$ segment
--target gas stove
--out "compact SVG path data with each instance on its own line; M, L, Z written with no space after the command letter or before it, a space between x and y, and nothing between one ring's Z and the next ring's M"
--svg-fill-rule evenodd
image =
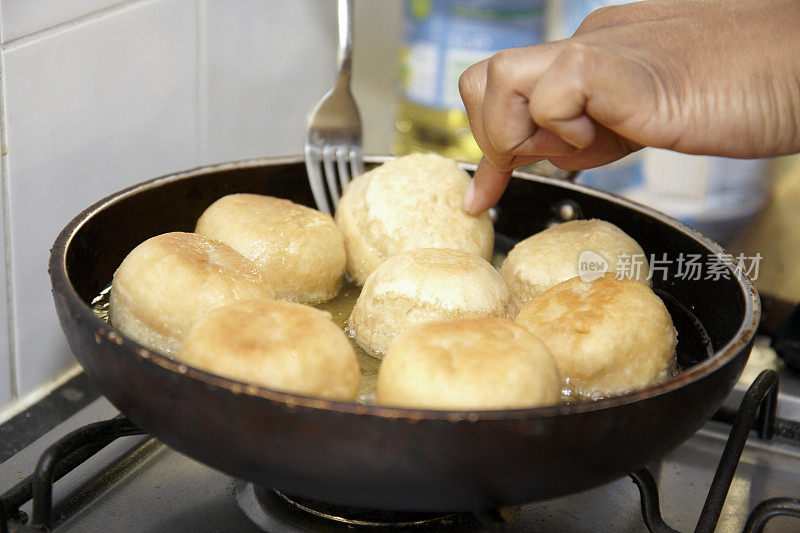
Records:
M28 531L50 529L57 531L260 531L283 532L395 531L412 532L443 531L491 532L570 531L714 531L759 531L766 524L766 531L800 531L800 377L776 358L765 339L759 339L739 384L717 416L689 440L655 464L602 487L556 499L474 513L399 513L331 506L237 480L186 457L141 432L104 399L99 398L0 465L1 531Z

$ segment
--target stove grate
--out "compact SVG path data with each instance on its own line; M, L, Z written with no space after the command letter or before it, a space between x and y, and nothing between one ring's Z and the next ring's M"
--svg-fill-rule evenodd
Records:
M69 434L48 448L39 460L35 472L0 496L0 533L7 533L12 525L17 529L28 524L28 518L20 509L26 502L33 500L32 511L29 527L49 530L54 526L52 497L53 483L86 461L117 438L141 434L140 430L125 418L118 417L110 420L88 425ZM756 379L744 395L738 410L723 408L714 416L715 420L731 424L731 430L696 527L697 532L712 532L716 526L748 436L754 428L761 439L769 440L776 436L800 442L800 422L776 418L778 377L774 371L764 371ZM629 475L640 490L643 519L649 531L656 533L676 532L661 517L657 483L649 470L643 469ZM746 524L745 531L759 533L771 519L780 516L800 517L800 499L786 498L773 498L762 502L752 510ZM503 520L499 509L474 515L492 518L481 521L499 525ZM318 510L319 503L305 500L297 509L308 507ZM325 506L325 512L335 514L340 511Z
M27 516L19 511L20 507L29 500L33 499L33 515L30 526L48 530L52 528L52 497L53 483L85 462L113 441L121 437L141 434L143 433L126 418L118 417L113 419L88 425L74 431L52 445L40 457L34 473L21 481L0 497L0 533L7 533L12 520L23 523L27 522Z
M770 441L775 435L800 441L799 423L776 418L779 385L777 374L772 370L762 372L754 381L744 395L738 410L722 409L715 414L714 419L732 424L732 428L722 454L695 531L700 532L714 532L749 434L754 428L761 439ZM651 533L676 533L664 521L661 515L657 485L653 476L646 468L629 475L640 490L643 519ZM800 516L800 499L778 498L763 502L752 511L748 519L745 532L760 533L769 520L780 515Z

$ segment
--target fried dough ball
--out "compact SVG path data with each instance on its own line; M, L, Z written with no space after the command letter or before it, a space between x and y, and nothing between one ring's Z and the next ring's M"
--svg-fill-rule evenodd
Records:
M528 331L508 320L481 317L430 322L412 326L398 334L390 345L379 370L377 386L377 403L408 408L474 410L527 408L558 403L560 399L561 381L556 363L546 346Z
M487 213L476 216L469 215L462 209L462 198L470 182L470 177L454 160L433 154L412 154L391 160L353 180L344 192L336 211L336 221L345 236L348 272L358 285L363 285L369 275L385 260L405 251L422 248L452 248L472 253L491 261L494 241L493 225Z
M343 236L331 216L288 200L253 194L233 194L221 198L208 207L199 219L196 228L197 233L226 243L256 263L266 281L275 288L276 298L313 304L329 300L337 294L344 273L346 260Z
M596 219L570 221L537 233L516 244L502 264L500 272L514 298L516 304L521 307L524 303L556 284L579 275L595 278L604 272L581 271L581 261L584 268L605 262L607 273L616 273L621 261L626 261L630 267L623 277L634 278L648 284L649 267L643 251L637 242L612 223Z
M179 361L210 373L251 384L293 393L330 399L351 401L356 399L360 378L359 368L353 348L341 330L331 321L328 313L303 304L283 301L240 301L213 311L192 325L175 357Z
M585 397L600 397L618 394L652 384L668 377L674 368L677 334L668 311L660 298L646 285L634 280L620 280L609 274L590 282L585 282L576 277L556 285L528 302L519 312L516 321L544 342L553 354L568 388L575 394Z
M394 335L411 325L426 321L460 317L483 316L510 318L515 310L509 293L501 277L487 261L475 255L460 250L424 248L402 253L384 262L367 279L348 320L348 330L363 348L377 357L381 357Z
M274 299L274 290L264 279L254 264L226 244L192 233L173 232L156 236L145 241L131 251L114 274L110 298L110 316L112 324L125 335L147 347L171 355L177 350L181 339L192 323L213 309L241 299Z

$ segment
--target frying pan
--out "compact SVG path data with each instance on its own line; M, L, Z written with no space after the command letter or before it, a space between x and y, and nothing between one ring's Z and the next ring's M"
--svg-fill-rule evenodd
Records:
M681 223L638 204L593 189L548 178L516 174L497 208L497 243L507 246L540 230L566 209L587 218L600 217L621 227L668 268L654 278L654 287L667 303L679 331L682 372L670 381L613 398L529 409L467 412L401 409L321 400L247 385L190 368L125 338L93 314L89 302L111 282L113 273L128 252L145 239L168 231L191 231L203 210L221 196L236 192L267 194L314 205L302 158L272 158L211 166L158 178L116 193L80 213L59 235L52 249L49 268L57 314L74 354L101 392L136 424L171 447L228 474L288 493L338 504L393 510L440 511L478 510L554 497L604 484L656 460L686 440L709 419L733 387L749 355L760 314L758 295L749 279L736 275L735 264L717 244ZM692 279L677 272L680 254L716 258L724 273L715 279ZM703 327L711 344L699 342ZM369 164L381 162L382 158L367 158Z

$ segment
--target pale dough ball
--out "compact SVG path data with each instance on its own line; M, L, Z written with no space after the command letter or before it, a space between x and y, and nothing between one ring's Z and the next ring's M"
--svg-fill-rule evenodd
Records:
M175 353L183 336L192 323L213 309L241 299L273 299L274 292L253 263L227 245L193 233L172 232L156 236L145 241L131 251L114 274L110 297L110 316L112 324L125 335L145 346L170 355Z
M421 248L452 248L472 253L491 261L494 241L493 223L487 213L477 216L468 215L462 208L462 200L470 181L469 175L453 160L434 154L412 154L391 160L353 180L342 197L336 211L336 221L345 236L347 255L347 270L358 285L362 285L368 276L385 260L405 251Z
M339 328L331 321L328 313L303 304L283 301L241 301L213 311L190 328L175 358L185 364L220 376L255 385L287 392L336 400L355 400L359 388L360 371L352 345Z
M367 279L348 320L347 327L357 342L367 351L378 357L384 353L394 335L411 325L426 321L477 316L508 318L513 315L514 307L508 290L496 270L485 260L475 255L459 250L424 248L405 252L391 258L379 266Z
M397 335L390 345L379 370L377 386L377 403L410 408L440 409L449 410L526 408L559 403L560 397L561 381L556 363L546 346L538 339L523 328L507 320L484 317L431 322L410 327Z
M331 216L288 200L253 194L233 194L221 198L208 207L199 219L196 228L197 233L226 243L257 264L264 278L275 288L276 298L307 303L317 303L329 300L336 296L344 273L346 260L343 236Z
M570 221L537 233L516 244L502 264L500 271L518 307L556 284L582 274L589 275L591 266L605 263L607 273L616 274L619 268L620 277L637 279L649 285L649 267L643 251L637 242L612 223L596 219ZM583 270L579 267L582 261L584 265Z
M590 282L585 282L576 277L552 287L526 304L519 313L515 321L527 329L546 344L557 361L561 375L567 382L567 387L580 396L599 397L617 394L643 387L668 377L674 368L677 334L670 315L661 299L646 285L634 280L619 280L610 274Z

